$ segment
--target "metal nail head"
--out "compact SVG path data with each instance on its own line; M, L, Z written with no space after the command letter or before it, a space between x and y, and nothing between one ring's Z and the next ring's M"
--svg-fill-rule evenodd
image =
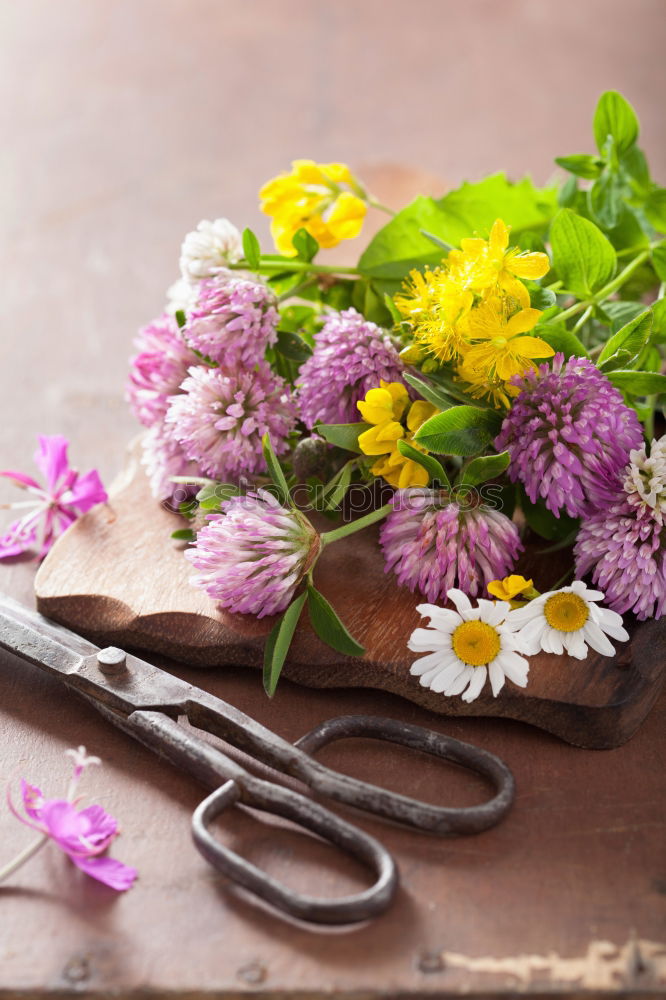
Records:
M110 646L100 650L97 655L97 661L99 668L104 674L113 675L124 673L127 669L127 659L126 654L122 649Z

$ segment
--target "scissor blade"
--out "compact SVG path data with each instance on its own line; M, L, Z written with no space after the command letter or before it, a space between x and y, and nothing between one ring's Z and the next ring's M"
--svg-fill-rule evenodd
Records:
M67 675L75 672L85 658L97 653L98 647L71 631L50 621L39 614L26 608L6 595L0 593L0 647L5 649L51 672L61 675Z

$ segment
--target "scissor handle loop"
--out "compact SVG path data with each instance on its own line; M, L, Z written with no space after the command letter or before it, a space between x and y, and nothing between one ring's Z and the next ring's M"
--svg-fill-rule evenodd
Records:
M311 782L313 788L337 800L416 829L441 834L469 834L481 832L495 825L506 815L512 804L515 792L514 777L505 763L488 751L422 727L387 718L368 716L342 716L324 722L296 742L295 746L311 755L324 746L338 740L350 738L372 738L403 745L464 766L491 780L497 791L493 798L479 805L457 808L436 806L338 773L322 766Z
M249 776L240 783L230 780L210 794L195 810L192 820L192 835L197 848L209 862L235 882L283 912L298 919L323 924L346 924L363 921L378 915L388 908L396 891L398 878L395 862L389 852L371 836L335 815L317 803L290 789ZM258 867L220 843L211 833L210 825L226 808L239 802L265 812L282 816L332 843L371 869L377 876L374 885L360 893L332 900L320 899L299 893L283 885Z

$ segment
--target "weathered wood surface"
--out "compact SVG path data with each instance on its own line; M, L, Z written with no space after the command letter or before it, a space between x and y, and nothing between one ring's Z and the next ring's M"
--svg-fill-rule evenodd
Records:
M394 574L385 574L376 529L369 529L325 549L316 570L317 585L336 608L351 631L367 648L363 659L345 657L321 643L303 614L283 674L308 687L368 687L390 691L438 713L451 715L496 716L530 722L580 747L606 748L622 744L633 734L657 697L666 669L666 622L648 622L634 627L631 641L609 660L591 651L586 661L543 653L531 658L529 683L525 690L507 682L496 699L487 686L472 705L425 690L408 671L414 656L407 648L407 639L420 620L415 608L420 599L396 583ZM37 606L42 613L99 642L160 653L178 662L207 667L261 666L265 639L276 619L229 614L188 582L193 569L183 555L183 544L170 539L171 532L184 522L153 499L133 449L125 471L112 490L110 505L97 507L72 527L56 544L36 575ZM543 590L562 572L557 560L539 558L533 549L525 559Z

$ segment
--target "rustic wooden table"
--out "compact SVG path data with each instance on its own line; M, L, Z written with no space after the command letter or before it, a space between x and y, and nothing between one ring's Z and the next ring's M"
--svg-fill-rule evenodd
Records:
M237 0L2 0L3 155L3 323L0 364L1 467L28 468L36 433L66 433L76 463L112 479L135 428L121 398L131 332L160 308L165 286L175 278L178 241L199 218L225 214L265 232L254 203L259 184L298 156L349 160L379 188L408 189L413 180L381 164L413 162L452 182L500 167L546 179L554 155L589 149L591 109L601 89L616 86L637 104L656 177L666 177L663 125L663 1L473 0L466 5L430 0L313 4L300 0L248 4ZM287 924L247 902L210 869L189 842L189 816L201 792L33 669L6 655L0 657L0 781L23 774L56 795L67 772L63 749L82 743L106 762L87 785L124 826L113 853L141 870L135 889L120 897L79 875L54 848L47 848L0 890L0 996L136 994L306 996L493 995L552 992L559 996L664 994L666 978L663 778L666 700L663 696L634 740L613 752L583 752L518 723L436 718L389 695L360 691L321 692L284 684L272 703L265 699L254 671L181 672L293 740L324 718L343 713L385 714L426 725L493 750L509 763L519 783L516 807L500 828L474 838L443 842L367 822L399 859L403 883L394 909L371 925L331 932ZM236 816L224 824L223 838L298 887L328 893L360 885L362 876L326 847ZM332 765L439 802L465 804L483 796L481 785L451 769L366 743L348 743L324 754ZM20 559L0 567L0 588L31 605L34 563ZM0 862L17 852L31 836L0 807Z

